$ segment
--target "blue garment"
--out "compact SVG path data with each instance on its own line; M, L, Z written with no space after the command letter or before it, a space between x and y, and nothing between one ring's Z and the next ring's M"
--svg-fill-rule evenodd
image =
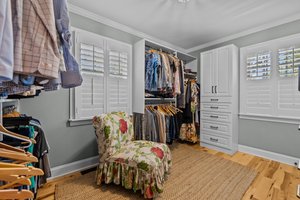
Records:
M61 76L62 86L64 88L71 88L76 87L81 85L83 80L81 74L80 75L79 65L78 63L72 54L70 48L71 50L71 40L72 36L70 31L69 30L69 17L67 4L67 0L53 0L56 27L59 34L62 47L63 48L63 52L64 60L66 68L66 72L61 72Z
M145 83L145 89L148 91L158 91L158 69L161 65L161 60L160 55L155 53L150 53L152 54L146 54L145 65L145 74L146 78Z

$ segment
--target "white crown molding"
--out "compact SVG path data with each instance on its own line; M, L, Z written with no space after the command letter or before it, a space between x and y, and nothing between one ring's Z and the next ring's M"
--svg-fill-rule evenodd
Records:
M297 14L290 17L279 20L269 23L253 28L249 29L245 31L239 32L239 33L224 37L204 44L187 49L187 53L189 53L203 49L207 47L208 47L222 43L239 38L245 36L262 31L275 27L281 25L295 21L300 19L300 14Z
M111 27L128 33L141 38L141 39L145 39L156 42L158 43L169 47L185 53L187 52L187 50L183 48L167 42L137 30L130 27L117 22L110 19L87 10L79 7L70 3L68 4L69 10L69 11L75 14L88 18L103 24Z
M267 159L272 160L283 163L293 166L296 166L295 163L298 163L299 159L300 158L298 158L277 153L268 151L261 149L256 148L243 145L238 145L238 150L241 152L254 155L260 157Z

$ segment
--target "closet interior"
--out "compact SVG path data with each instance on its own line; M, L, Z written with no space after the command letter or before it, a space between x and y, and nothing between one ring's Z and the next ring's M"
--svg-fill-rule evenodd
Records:
M199 121L199 100L198 96L200 88L197 84L197 71L192 71L192 69L196 69L197 59L190 55L156 43L146 40L141 40L134 45L134 54L139 56L134 58L134 66L140 66L133 69L133 106L135 133L139 133L135 139L144 139L157 142L172 144L173 140L179 139L192 142L198 142L199 134L196 129L196 117Z

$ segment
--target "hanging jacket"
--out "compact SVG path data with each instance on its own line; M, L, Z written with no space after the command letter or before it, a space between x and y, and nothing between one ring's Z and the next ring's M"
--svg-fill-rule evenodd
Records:
M76 87L81 85L83 80L81 75L80 72L79 65L74 57L71 52L71 40L72 36L70 31L69 28L69 16L67 4L67 0L53 0L55 19L56 27L59 34L60 39L63 50L64 62L65 62L66 70L61 72L61 77L62 87L65 88L71 88Z

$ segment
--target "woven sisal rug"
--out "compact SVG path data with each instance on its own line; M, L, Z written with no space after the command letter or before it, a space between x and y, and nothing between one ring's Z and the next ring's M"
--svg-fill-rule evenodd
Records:
M158 199L169 200L226 200L240 200L256 176L256 173L248 168L228 160L217 157L204 152L198 151L185 144L178 144L172 148L173 164L170 175L164 186L164 191ZM143 199L139 190L136 194L131 190L127 190L121 186L117 186L113 184L107 185L96 186L94 182L94 172L93 172L56 186L55 193L55 200L126 200Z

